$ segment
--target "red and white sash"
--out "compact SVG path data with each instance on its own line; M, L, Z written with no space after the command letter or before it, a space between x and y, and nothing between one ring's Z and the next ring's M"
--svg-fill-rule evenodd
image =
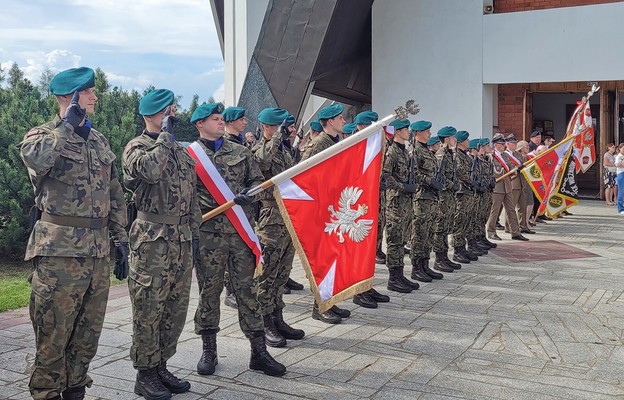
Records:
M197 161L195 165L195 170L198 176L208 191L216 201L220 205L232 200L235 196L202 147L198 142L194 142L186 148L191 157ZM236 205L224 212L240 236L252 251L256 258L256 268L259 268L263 262L261 247L258 238L250 224L248 219L241 206Z
M511 151L507 150L506 152L510 158L513 164L515 164L516 167L520 166L521 164L520 160L515 157Z
M507 172L511 171L510 170L509 167L502 157L500 153L498 151L494 151L492 154L494 158L498 161L505 170Z

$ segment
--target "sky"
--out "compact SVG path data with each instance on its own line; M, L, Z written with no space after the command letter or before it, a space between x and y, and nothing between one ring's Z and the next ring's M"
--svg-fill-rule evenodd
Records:
M65 69L83 66L103 69L112 85L127 90L135 89L141 92L149 85L172 90L181 100L182 107L187 108L194 94L198 94L200 103L212 96L219 102L224 99L224 65L209 1L205 0L16 0L3 0L0 16L0 64L6 72L15 61L34 84L38 83L42 72L47 67L55 73Z

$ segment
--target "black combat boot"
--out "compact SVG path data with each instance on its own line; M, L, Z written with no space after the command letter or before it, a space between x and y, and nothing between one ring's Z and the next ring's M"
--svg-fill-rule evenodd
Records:
M412 262L412 266L411 279L423 282L431 282L432 278L423 270L422 258L416 258L411 260Z
M259 370L270 376L280 376L284 375L286 371L286 367L282 364L276 361L267 351L264 333L263 331L257 331L254 336L249 338L251 346L251 355L249 364L249 368L253 370Z
M473 247L480 250L484 253L484 255L488 254L489 246L479 243L478 239L476 238L474 238L468 243L472 243L472 247Z
M389 278L387 286L388 290L397 292L402 293L411 293L413 289L409 286L398 276L400 272L398 268L389 268Z
M353 303L354 303L363 307L368 308L377 308L378 306L377 302L371 298L371 296L367 293L369 292L362 292L364 293L356 294L353 298Z
M161 362L157 368L157 372L160 380L163 384L170 392L178 394L183 393L189 391L191 386L190 382L180 379L174 375L168 370L165 362Z
M373 301L380 303L385 303L390 302L390 297L386 295L380 293L373 288L370 288L366 293L370 296Z
M447 265L454 269L461 269L461 265L460 263L456 263L450 260L448 256L448 252L444 252L444 258L446 262Z
M470 260L465 253L464 248L463 246L459 247L455 247L454 250L453 260L459 263L470 263Z
M481 235L481 240L489 246L491 247L489 248L496 248L497 246L497 244L492 242L488 240L486 235Z
M330 310L336 315L342 318L347 318L351 316L351 312L349 310L340 308L338 306L334 305L335 306L332 306Z
M159 378L156 366L152 368L138 371L134 389L134 393L142 396L147 400L167 400L172 398L172 394L163 384Z
M438 279L442 279L444 275L433 270L429 267L429 258L426 258L421 261L423 267L422 268L423 271L432 278L437 280Z
M470 240L468 240L468 244L467 247L468 251L472 253L477 256L482 256L488 253L485 251L481 249L476 245L476 241L473 239Z
M305 287L301 284L295 281L290 278L288 278L288 280L285 286L292 290L303 290L304 288Z
M312 318L328 324L338 324L342 322L342 318L333 312L331 309L321 313L318 308L318 306L315 301L314 304L312 314Z
M453 268L447 264L445 259L444 256L445 252L437 252L436 251L435 256L434 268L440 271L445 272L451 273L454 272L454 268Z
M301 340L305 336L305 332L300 329L296 329L292 327L285 322L283 318L283 310L276 308L272 314L273 321L275 326L277 330L285 339L290 340Z
M275 326L273 318L270 314L265 314L267 315L263 315L264 328L265 340L266 345L273 347L285 347L287 343L286 339L281 335Z
M415 290L419 289L420 285L416 282L414 282L405 277L404 272L404 266L400 266L402 267L398 267L398 276L399 278L404 284L405 285L409 287L413 290Z
M62 399L65 400L84 400L85 396L85 386L81 386L83 387L73 388L69 388L62 392ZM59 400L61 399L59 396Z
M474 253L472 251L471 252L469 247L463 247L462 250L464 255L471 261L476 261L478 260L478 256Z
M480 249L481 248L486 250L490 250L492 247L487 243L480 237L477 238L477 243Z
M203 345L201 357L197 365L197 371L199 375L212 375L215 371L217 363L218 365L217 351L216 336L216 332L212 333L201 333L202 341Z
M382 250L378 250L376 253L376 264L385 264L386 262L386 255Z

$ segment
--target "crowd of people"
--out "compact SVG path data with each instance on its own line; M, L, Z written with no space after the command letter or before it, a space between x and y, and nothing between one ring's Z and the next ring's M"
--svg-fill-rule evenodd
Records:
M36 207L41 214L32 231L25 258L32 261L30 312L36 340L35 362L29 386L33 399L83 399L92 382L87 369L96 352L104 318L110 282L110 242L114 243L114 274L119 280L127 277L134 322L130 358L137 373L134 391L149 400L163 400L190 390L190 382L173 375L166 363L173 356L187 317L193 267L199 284L199 303L194 315L194 331L203 341L196 373L211 376L217 368L217 334L219 330L221 293L226 289L226 303L237 308L240 328L249 340L251 351L249 368L279 377L287 371L266 349L305 338L305 331L290 326L284 319L284 291L303 287L290 279L295 250L272 191L250 194L248 190L379 120L373 110L363 111L347 125L342 104L335 104L321 109L305 135L297 136L294 116L282 108L265 108L257 116L261 134L253 138L245 134L247 121L244 108L202 103L193 113L190 122L197 128L199 139L186 148L174 139L175 112L173 91L155 89L143 96L138 107L146 128L126 145L121 158L122 171L117 171L108 140L88 121L97 101L94 70L83 67L59 72L50 83L50 92L57 97L60 113L51 121L30 130L18 147L34 189ZM526 160L540 152L541 141L535 133L530 142L518 141L513 134L494 133L493 138L471 138L469 133L446 125L432 135L432 122L398 119L390 123L395 133L386 143L381 177L376 262L388 266L387 290L406 294L418 289L419 283L437 280L488 253L498 242L497 225L510 233L513 240L528 241L524 234L531 234L532 195L519 171ZM311 317L333 325L350 316L349 310L335 306L322 313L314 303ZM372 289L354 296L353 302L363 307L377 308L379 303L391 301L389 296ZM225 199L234 199L234 210L206 220L202 217L222 204ZM409 253L411 272L406 277L405 252ZM624 171L624 155L613 164ZM124 187L131 193L131 203L126 205ZM256 237L260 244L256 253L250 239ZM499 225L499 215L505 210L505 226ZM381 248L385 232L387 255ZM261 257L264 268L256 268Z

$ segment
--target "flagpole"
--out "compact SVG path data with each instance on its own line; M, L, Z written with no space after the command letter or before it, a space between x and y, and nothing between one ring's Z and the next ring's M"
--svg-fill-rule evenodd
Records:
M411 100L406 103L406 107L400 107L396 109L394 114L389 115L351 136L339 142L325 150L305 160L294 166L250 189L247 193L252 196L281 183L302 172L324 161L346 149L363 141L381 130L382 134L381 140L384 140L382 128L397 118L407 118L407 114L415 114L419 111L416 104ZM230 200L202 216L202 220L206 221L220 214L235 205L234 201Z

